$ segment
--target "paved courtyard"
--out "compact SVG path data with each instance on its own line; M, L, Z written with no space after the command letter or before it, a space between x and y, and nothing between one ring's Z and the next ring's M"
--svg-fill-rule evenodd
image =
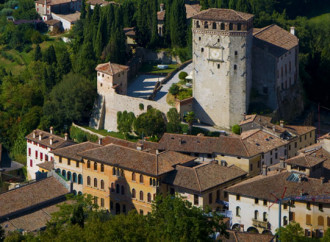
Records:
M164 80L164 76L148 75L140 75L128 85L128 88L127 95L130 96L134 97L147 99L150 94L152 94L152 92L158 80L159 81Z

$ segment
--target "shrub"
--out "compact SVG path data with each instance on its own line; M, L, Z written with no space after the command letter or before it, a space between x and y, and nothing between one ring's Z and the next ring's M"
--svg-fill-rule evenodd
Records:
M179 73L179 79L183 80L189 75L187 73L182 71L182 72Z
M29 53L32 49L33 48L29 45L25 45L23 49L23 50L25 53Z
M241 131L241 127L237 124L236 124L232 126L232 132L239 135Z
M190 88L188 89L186 89L180 90L177 96L178 99L181 100L182 100L192 97L192 89Z
M169 93L175 96L179 93L179 86L177 84L173 83L170 88L169 91Z
M141 103L139 104L139 108L141 111L144 110L144 105L145 104Z
M38 31L34 31L31 36L31 42L34 44L38 44L42 42L43 40L41 35Z

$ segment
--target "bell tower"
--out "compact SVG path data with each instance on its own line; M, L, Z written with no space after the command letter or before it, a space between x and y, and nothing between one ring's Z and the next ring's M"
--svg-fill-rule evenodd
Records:
M236 11L229 9L209 9L201 12L193 17L193 23L192 27L193 37L193 95L195 100L194 105L194 110L200 122L225 128L229 128L233 125L239 123L243 116L247 111L252 79L251 59L252 55L252 41L253 15Z

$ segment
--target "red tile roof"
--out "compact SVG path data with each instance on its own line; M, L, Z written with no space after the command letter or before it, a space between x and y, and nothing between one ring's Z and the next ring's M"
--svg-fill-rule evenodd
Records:
M71 159L78 161L81 161L82 159L82 158L78 153L88 150L100 147L102 147L101 145L94 143L88 141L83 143L72 145L71 146L57 149L52 152L53 153L58 156L59 156Z
M205 10L200 12L200 13L193 16L193 19L205 20L216 21L246 21L251 19L255 16L254 15L229 9L213 8L212 8Z
M100 64L94 69L97 71L111 75L114 75L123 71L127 71L129 68L128 66L117 64L109 62L107 63Z

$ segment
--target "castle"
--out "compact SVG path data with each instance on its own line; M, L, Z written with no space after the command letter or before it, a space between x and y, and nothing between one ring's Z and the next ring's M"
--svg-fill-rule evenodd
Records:
M276 25L272 25L259 29L253 27L253 15L229 9L209 9L200 12L192 17L193 48L193 98L188 103L183 102L176 106L182 117L185 112L193 110L199 122L223 128L228 128L240 122L253 105L261 105L273 111L275 119L291 120L301 113L303 109L302 92L298 81L298 64L299 42L292 26L290 33ZM113 130L117 130L117 111L127 111L138 115L146 110L139 110L139 103L156 108L165 113L170 109L169 105L145 99L126 96L128 68L111 63L99 64L96 69L98 73L97 83L99 98L90 125L95 128L101 128Z

